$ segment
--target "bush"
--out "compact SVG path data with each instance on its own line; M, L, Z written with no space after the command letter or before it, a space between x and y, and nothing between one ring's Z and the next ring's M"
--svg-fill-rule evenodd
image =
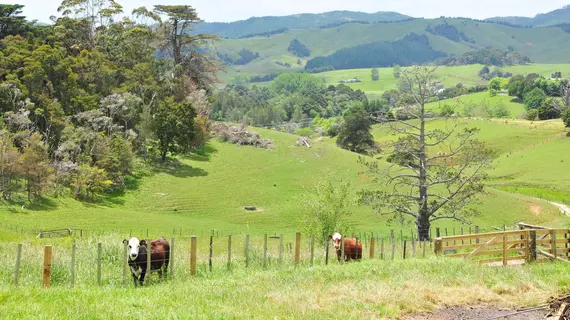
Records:
M526 112L525 117L526 120L534 121L538 119L538 110L536 109L531 109Z
M567 128L570 127L570 108L566 108L562 113L561 116L564 123Z

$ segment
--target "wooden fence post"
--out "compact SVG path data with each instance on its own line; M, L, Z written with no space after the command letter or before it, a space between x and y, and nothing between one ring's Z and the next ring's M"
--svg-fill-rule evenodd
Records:
M295 252L295 265L298 265L300 261L300 253L301 237L301 233L299 232L296 233Z
M525 255L525 259L526 263L529 263L531 261L530 252L530 232L527 230L524 235L524 241Z
M190 261L191 275L194 276L196 275L196 269L197 249L197 238L196 236L192 236L191 239L191 246L190 251L191 249L190 256Z
M536 230L530 230L530 261L533 262L537 260L537 256L536 247L537 243L536 242Z
M393 231L392 231L391 235L392 239L392 243L391 246L392 244L391 253L391 260L394 260L395 256L395 241Z
M384 260L384 236L382 236L381 240L381 244L380 259L383 260Z
M405 261L406 257L406 240L404 240L403 245L403 258Z
M175 237L173 236L171 240L170 246L169 259L169 266L170 270L169 271L169 275L171 282L174 278L174 253L175 241Z
M18 286L19 277L20 271L20 264L21 260L22 244L18 244L17 246L16 259L15 266L14 281L14 285L17 286Z
M214 230L212 230L212 232L210 236L209 249L209 272L212 272L212 268L213 250L213 244Z
M228 257L227 268L229 272L231 269L231 235L228 235Z
M52 246L47 244L44 248L44 258L42 283L44 288L49 288L51 284L51 277L52 255Z
M124 248L123 253L123 285L125 288L126 284L127 269L128 261L128 245L127 243L123 243Z
M422 258L425 258L426 254L426 249L427 245L425 241L424 240L422 246L423 246L422 250L423 248Z
M552 252L551 252L554 257L558 257L557 252L557 238L556 240L557 235L555 229L551 230L551 242Z
M479 227L477 224L475 227L475 234L479 234ZM477 238L476 241L477 245L478 244L480 240Z
M246 234L245 245L245 267L247 268L249 264L249 234Z
M310 260L310 265L313 266L314 260L314 234L311 234L310 252L311 255Z
M97 252L97 285L100 286L101 286L102 278L102 243L98 243Z
M147 265L146 278L144 279L149 279L146 281L150 281L151 273L151 267L152 263L151 256L152 258L151 249L151 239L147 238L146 240L147 258Z
M374 259L375 243L375 239L376 238L372 237L370 239L370 248L369 259Z
M413 234L412 237L412 257L414 258L418 257L416 255L416 244Z
M281 269L283 262L283 234L280 234L279 250L279 265Z
M345 256L344 243L345 241L344 236L341 236L341 244L340 248L341 252L341 258L340 263L343 264L344 264Z
M441 238L437 238L435 239L434 248L434 252L437 256L438 255L442 254L442 240Z
M436 229L436 238L442 237L441 236L440 229L438 226Z
M325 240L325 265L328 265L329 257L329 247L330 241L327 240L329 239Z
M267 243L268 235L266 234L264 234L263 252L263 268L266 268L267 266Z
M507 256L507 236L505 232L503 235L503 266L506 267L508 263Z

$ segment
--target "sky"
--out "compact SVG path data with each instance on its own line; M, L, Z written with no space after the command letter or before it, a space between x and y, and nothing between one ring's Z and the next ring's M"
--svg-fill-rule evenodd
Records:
M527 16L532 17L538 13L544 13L558 9L570 3L570 0L423 0L356 0L352 1L340 0L289 0L285 1L267 0L192 0L115 0L124 6L126 12L130 12L134 7L146 6L150 8L155 4L181 4L190 5L196 8L200 17L209 22L226 22L246 19L253 16L282 15L288 15L302 13L319 13L337 10L345 10L369 12L386 11L393 11L416 17L433 18L441 16L456 17L465 17L481 19L497 16ZM37 20L41 22L49 22L49 17L57 14L57 8L62 0L0 0L0 4L7 4L18 3L26 6L24 13L30 20Z

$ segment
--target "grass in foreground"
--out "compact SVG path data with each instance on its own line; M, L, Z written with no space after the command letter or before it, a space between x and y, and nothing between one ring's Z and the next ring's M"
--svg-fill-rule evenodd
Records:
M443 306L489 304L504 307L523 307L543 304L552 296L561 295L570 289L566 265L552 263L512 268L488 267L458 259L444 258L431 258L426 260L386 261L374 260L340 266L336 264L311 268L289 268L279 271L240 271L212 276L204 275L195 278L155 284L142 288L96 288L84 289L54 288L50 289L32 288L15 289L4 285L0 290L0 313L3 319L43 319L48 318L71 319L181 319L246 318L269 319L321 319L331 317L349 319L376 318L395 318L404 314L433 310Z

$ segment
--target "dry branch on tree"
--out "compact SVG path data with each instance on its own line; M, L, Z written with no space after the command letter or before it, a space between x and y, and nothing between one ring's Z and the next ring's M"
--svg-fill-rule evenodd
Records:
M473 128L467 128L456 119L428 118L425 106L435 95L435 67L420 66L407 69L401 75L404 90L413 96L415 104L407 107L405 111L410 121L397 120L389 124L391 131L401 137L388 148L387 166L383 167L377 161L360 158L360 162L365 165L378 183L383 186L390 186L388 190L365 190L360 193L360 202L370 205L380 212L392 215L392 219L402 223L411 219L415 222L420 240L428 240L430 224L436 220L451 219L466 223L477 214L477 210L470 205L476 200L477 195L483 193L483 180L485 176L485 170L491 163L492 155L485 145L474 138L478 130ZM443 128L432 129L427 127L429 123L437 120L443 121Z

